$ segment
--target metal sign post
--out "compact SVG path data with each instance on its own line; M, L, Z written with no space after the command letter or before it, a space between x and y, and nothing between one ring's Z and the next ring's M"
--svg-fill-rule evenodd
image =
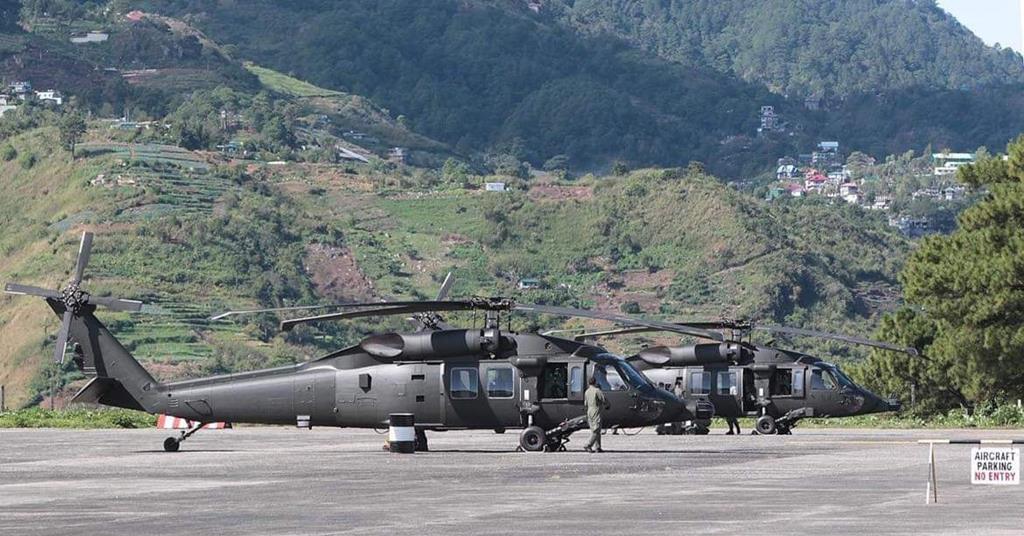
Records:
M929 440L919 440L918 444L929 444L928 461L928 478L926 488L926 504L937 504L937 471L934 452L936 444L983 445L1017 445L1024 444L1024 439L1006 439L990 440L968 439L933 439ZM995 480L1003 484L1019 484L1019 471L1015 468L1019 467L1019 450L1015 449L1011 460L1017 464L1013 466L1014 479L1000 477ZM980 476L974 474L974 459L977 455L973 452L979 449L973 449L972 454L972 483L990 483L988 482L978 482Z

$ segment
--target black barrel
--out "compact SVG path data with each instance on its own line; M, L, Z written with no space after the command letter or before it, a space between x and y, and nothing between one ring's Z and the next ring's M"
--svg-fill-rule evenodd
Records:
M395 453L415 453L415 423L414 414L410 413L394 413L389 415L389 451Z

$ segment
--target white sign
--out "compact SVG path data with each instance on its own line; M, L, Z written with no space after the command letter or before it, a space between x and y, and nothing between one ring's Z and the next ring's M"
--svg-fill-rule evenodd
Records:
M485 185L485 190L495 192L503 192L506 190L506 186L504 182L486 182Z
M1020 485L1020 449L1006 448L972 448L971 455L971 483L983 485Z

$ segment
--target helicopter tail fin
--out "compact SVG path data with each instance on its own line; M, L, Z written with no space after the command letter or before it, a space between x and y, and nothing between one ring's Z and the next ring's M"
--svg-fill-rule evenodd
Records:
M68 336L74 341L73 358L80 371L93 378L72 399L73 403L97 404L153 412L161 410L161 402L158 395L162 387L93 314L91 310L87 308L72 316ZM54 300L46 300L58 316L63 317L66 309L61 302Z

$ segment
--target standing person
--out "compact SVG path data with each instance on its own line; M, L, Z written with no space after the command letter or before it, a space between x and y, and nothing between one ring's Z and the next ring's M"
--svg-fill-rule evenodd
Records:
M741 433L740 428L737 417L727 416L729 417L724 417L729 425L729 430L726 435L732 435L734 434L733 430L735 426L735 434L738 435Z
M601 413L603 409L608 409L609 406L605 396L598 386L596 378L592 376L588 382L589 386L586 390L584 395L587 412L588 425L591 431L591 437L584 450L588 452L603 452L601 445L601 438L602 418Z

